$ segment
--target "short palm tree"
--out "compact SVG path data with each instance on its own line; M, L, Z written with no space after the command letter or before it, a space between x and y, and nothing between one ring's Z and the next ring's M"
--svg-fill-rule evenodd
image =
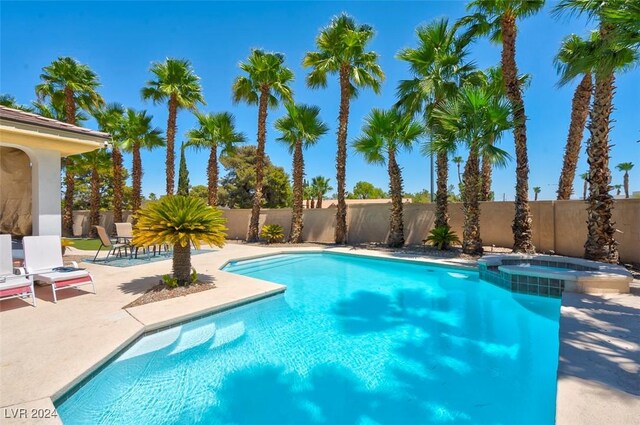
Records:
M207 170L207 174L208 182L207 186L208 192L208 204L212 206L217 205L219 167L218 160L218 148L221 147L221 154L226 155L232 154L237 144L246 143L246 138L245 134L236 130L235 123L235 118L232 114L227 112L217 113L201 113L197 112L195 115L198 121L198 126L187 133L188 145L199 149L209 149L209 156Z
M347 237L346 212L346 180L347 134L350 102L357 94L359 88L371 88L375 93L379 93L384 74L378 63L378 53L367 50L367 45L374 36L374 29L368 25L358 25L353 18L343 13L333 18L329 25L321 30L316 39L316 51L308 52L303 59L303 66L311 69L306 79L309 87L316 88L323 88L327 86L327 75L338 75L340 91L340 103L338 120L336 165L337 175L337 200L335 242L339 244L345 244Z
M413 78L409 80L401 80L397 87L398 105L403 111L415 114L422 114L431 138L437 139L436 129L430 117L432 110L447 99L455 96L463 82L472 76L475 68L472 62L467 59L471 38L457 35L455 26L449 25L448 19L438 19L416 30L419 42L417 48L405 48L398 53L397 57L409 63ZM440 145L441 149L429 152L430 155L436 154L436 214L435 223L436 227L449 225L448 208L448 158L451 151L447 150L447 146L452 147L456 144Z
M402 202L403 191L401 170L397 162L396 156L400 150L411 150L412 146L425 132L425 127L413 119L412 115L403 113L396 109L385 110L373 109L365 120L365 124L362 131L364 133L353 142L354 149L365 157L368 163L384 164L386 159L390 183L389 183L391 199L392 201L388 242L389 247L400 247L404 245L403 207Z
M304 166L303 150L316 143L322 136L328 132L328 126L319 118L320 108L301 104L286 103L287 114L275 121L275 128L282 134L277 140L286 144L293 156L293 201L291 233L289 239L290 243L301 243L303 226Z
M457 167L457 173L458 177L459 185L462 183L461 174L460 168L462 163L464 162L463 158L460 156L454 156L452 160L456 165Z
M620 171L624 171L623 184L625 194L625 198L629 199L629 174L628 174L634 166L635 165L631 162L624 162L619 164L615 167Z
M585 258L593 260L614 263L618 263L619 255L615 238L616 228L611 216L614 205L613 197L610 193L611 172L609 165L610 146L609 139L613 101L615 74L629 69L638 62L638 36L633 25L621 25L610 17L625 9L626 2L621 0L613 0L605 2L578 0L561 0L554 10L558 13L566 11L572 14L584 14L599 21L597 40L589 43L589 52L585 56L590 63L595 62L594 72L595 78L593 99L589 127L591 134L587 149L589 172L588 218L587 222L588 234L585 244Z
M312 196L316 198L315 208L322 208L323 196L334 188L330 184L330 179L322 176L317 176L312 178L311 183L311 190ZM312 200L312 208L314 208L313 199Z
M152 126L152 116L143 111L138 112L129 108L124 115L122 123L121 134L121 146L124 151L132 153L132 206L132 210L134 214L140 209L142 198L142 181L143 171L141 155L141 149L151 150L155 148L165 146L165 140L160 129Z
M166 133L167 138L166 149L166 193L169 195L173 194L175 177L175 137L177 125L177 114L179 109L195 110L198 104L205 104L199 77L195 74L189 60L168 58L163 62L156 62L152 64L150 70L154 77L152 80L147 81L146 85L142 90L142 97L146 100L150 99L155 104L168 102L168 117Z
M48 66L43 68L43 72L40 76L41 83L35 86L36 95L40 104L49 99L52 106L57 106L64 114L65 121L70 124L77 125L77 114L79 110L90 111L103 105L104 101L97 90L100 85L97 75L87 66L70 57L60 57ZM65 189L62 219L62 233L69 235L73 235L73 203L75 184L75 177L72 172L73 166L67 166L65 173Z
M536 251L532 241L531 213L528 201L528 187L529 167L527 149L526 118L525 108L522 93L522 83L519 79L515 55L516 47L517 20L533 15L541 10L544 4L544 0L475 0L468 4L468 9L474 11L473 15L463 18L462 23L470 25L470 35L489 35L492 41L502 43L501 64L506 93L513 110L514 134L516 157L516 181L515 214L512 227L514 240L513 252L532 253Z
M209 206L200 198L179 196L167 196L157 201L151 202L137 212L134 228L133 244L137 246L144 246L168 244L173 246L173 276L180 286L188 285L191 281L190 276L192 271L191 262L191 245L200 250L201 244L222 247L225 243L226 233L225 220L222 216L221 211L216 208Z
M575 77L582 76L580 82L576 88L573 97L569 130L563 160L563 165L559 180L557 195L557 200L569 200L573 190L573 183L582 142L583 135L589 112L593 83L592 74L595 64L588 59L589 50L588 46L589 40L584 40L573 33L564 40L555 58L555 65L560 78L558 85L562 86L572 81Z
M111 154L112 166L113 188L113 219L115 223L123 222L123 193L125 184L124 177L124 168L121 147L121 133L124 110L122 105L115 103L111 103L102 108L93 112L93 115L97 122L101 131L108 132L111 136Z
M541 191L541 188L536 186L536 187L533 188L534 194L534 201L536 201L538 200L538 196Z
M433 113L443 131L449 133L453 139L464 142L469 151L463 176L463 189L462 193L464 214L463 239L462 247L464 253L475 255L482 254L483 248L480 233L480 216L479 199L481 182L480 173L480 156L486 152L495 158L501 157L506 158L508 154L495 146L495 142L500 139L502 133L513 126L510 120L511 110L507 102L488 93L485 88L471 87L464 87L456 99L447 101L435 109Z
M619 184L615 184L617 185L613 185L613 187L616 191L616 196L619 196L623 187L623 185Z
M74 158L75 166L76 171L81 170L85 173L89 173L90 177L90 209L89 220L91 228L90 234L91 238L96 236L95 225L100 225L100 218L101 188L104 175L108 174L112 166L112 161L111 156L106 149L100 149L85 153Z
M290 85L294 78L293 71L284 65L285 56L279 53L265 52L254 48L245 62L241 62L239 67L247 75L240 76L235 79L232 89L234 102L237 103L241 101L251 105L258 105L258 122L256 172L256 181L250 222L246 241L255 242L259 241L259 216L263 193L265 158L266 130L266 123L268 111L268 107L276 107L280 101L291 102L293 93Z

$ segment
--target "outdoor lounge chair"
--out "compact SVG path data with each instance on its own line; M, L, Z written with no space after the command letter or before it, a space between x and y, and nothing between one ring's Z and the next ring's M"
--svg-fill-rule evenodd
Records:
M90 272L79 268L76 262L70 262L71 267L65 267L62 256L61 247L61 237L54 235L47 236L24 236L23 241L25 256L25 267L28 274L33 274L33 280L51 284L54 303L57 302L57 291L70 288L75 288L85 285L92 285L94 295L96 292L94 282Z
M116 255L116 250L118 256L121 256L123 248L126 256L129 247L129 243L113 243L109 237L104 227L95 225L96 230L101 243L101 244L97 251L93 261L95 262L102 248L108 248L108 252L105 261L113 254Z
M4 234L0 236L0 299L23 298L31 296L33 306L36 307L36 301L33 282L33 277L25 275L23 269L15 269L23 272L23 274L16 275L14 272L12 254L12 246L11 235Z

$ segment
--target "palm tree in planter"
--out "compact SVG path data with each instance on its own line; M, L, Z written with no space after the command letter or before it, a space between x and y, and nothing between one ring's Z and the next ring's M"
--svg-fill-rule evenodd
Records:
M494 158L507 158L509 154L495 146L495 142L499 140L502 133L512 127L510 119L511 109L506 101L488 93L484 88L470 87L464 87L457 98L447 101L435 109L433 113L443 131L450 133L452 138L465 143L469 151L463 175L463 189L462 194L464 215L463 238L462 248L464 253L478 256L483 250L480 234L480 216L479 199L481 182L480 171L480 155L488 154Z
M530 207L528 203L528 189L529 167L527 150L526 117L524 102L522 94L522 83L518 77L518 72L515 55L516 47L517 20L533 15L542 9L545 0L473 0L467 7L475 13L473 15L463 18L461 22L470 25L469 34L478 35L489 35L492 41L502 43L501 64L506 93L513 109L514 133L516 156L516 183L515 214L512 226L514 241L513 252L534 253L535 249L532 241L531 220L532 222Z
M293 156L293 202L291 231L289 242L294 243L301 243L303 226L304 166L303 150L315 144L322 136L328 132L328 127L319 117L320 111L319 107L300 104L287 103L285 107L288 114L275 121L275 128L282 134L277 140L286 144Z
M294 78L293 71L284 65L285 56L279 53L272 53L254 49L251 53L246 62L240 63L239 68L247 74L237 77L232 86L233 98L234 103L242 101L252 105L258 105L258 123L255 194L253 199L251 217L247 237L247 242L257 242L259 238L259 217L262 198L264 174L266 134L266 123L268 111L268 107L276 107L280 101L291 102L293 93L290 85Z
M541 188L536 186L536 187L533 188L534 194L534 201L536 201L538 200L538 196L541 191Z
M202 243L212 246L222 247L225 243L226 233L225 220L222 216L221 211L216 208L209 206L200 198L177 196L165 196L158 201L150 202L137 212L136 216L137 220L134 226L134 233L133 244L137 246L146 246L167 244L173 246L173 276L180 287L192 283L191 246L200 249Z
M35 90L39 103L44 104L45 100L49 99L51 105L62 112L55 119L64 118L65 122L74 125L78 125L77 117L80 110L89 111L100 107L105 103L97 90L100 85L97 75L87 66L70 57L60 57L44 68L40 78L42 82L36 86ZM75 177L72 166L67 166L65 170L65 189L62 219L62 230L64 234L73 235L73 203L75 184Z
M345 201L346 193L347 132L348 126L350 101L357 96L359 88L371 88L376 94L380 91L381 83L384 79L384 74L378 63L378 54L373 51L367 51L367 45L372 39L374 35L374 29L368 25L358 25L353 18L346 14L342 14L333 18L330 24L321 30L316 39L316 51L308 52L303 59L303 66L311 69L306 79L309 87L316 88L323 88L327 86L327 74L337 74L339 79L340 95L340 103L338 121L336 166L337 196L335 243L345 245L347 236L346 214L347 210Z
M312 179L311 183L312 195L316 197L317 201L314 208L322 208L323 196L334 188L330 184L330 179L322 176L317 176ZM312 201L312 209L313 207L313 198Z
M225 112L212 114L196 113L195 115L198 121L198 127L191 130L187 133L187 137L188 141L187 146L195 147L197 149L209 149L209 156L207 170L207 174L208 182L207 186L208 192L208 203L211 207L217 205L219 167L218 160L218 148L221 148L221 155L231 155L238 144L247 142L245 134L236 130L235 123L235 118L232 113Z
M363 155L368 163L382 164L386 161L390 182L389 186L392 201L388 245L392 247L400 247L404 245L403 209L402 201L403 191L401 170L397 162L396 156L399 150L411 150L412 146L425 132L424 126L413 119L412 115L402 113L396 109L385 110L373 109L367 117L361 135L353 143L354 150Z
M632 162L625 162L617 165L616 167L619 171L623 171L624 173L624 177L623 183L625 195L625 198L629 199L629 176L628 172L635 166Z
M121 133L124 110L122 105L115 103L111 103L102 108L92 113L98 123L100 130L111 135L111 154L112 166L113 188L113 219L115 223L123 222L123 193L125 184L123 171L124 169L121 147Z
M133 157L132 162L132 210L134 214L140 209L142 198L142 181L143 171L141 155L141 149L151 150L157 147L165 147L165 140L160 129L152 126L152 116L143 111L138 112L130 108L128 108L123 118L121 133L121 144L124 151L131 153Z
M177 114L179 109L195 110L197 104L205 104L200 83L200 78L194 73L191 64L188 60L167 58L164 62L157 62L152 64L150 71L154 75L154 79L147 81L146 85L142 90L142 97L146 100L150 99L155 104L168 102L168 111L166 153L166 193L169 195L173 194L175 177L175 150L174 146L177 123Z

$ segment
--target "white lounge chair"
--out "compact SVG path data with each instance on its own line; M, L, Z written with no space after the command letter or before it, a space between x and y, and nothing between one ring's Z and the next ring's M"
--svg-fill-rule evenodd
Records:
M85 285L92 285L94 295L96 291L93 279L89 272L81 269L68 271L58 270L54 270L65 267L62 257L61 248L61 240L59 236L51 235L53 236L27 236L23 238L24 251L25 255L25 266L27 273L34 275L32 280L39 281L51 284L54 302L58 302L56 292L63 289L74 288ZM70 262L71 268L78 268L77 262Z
M11 235L6 234L0 235L0 300L15 298L25 298L31 296L33 306L36 307L36 301L33 282L33 277L22 274L18 275L14 274L14 270L22 271L19 269L14 269L12 255L12 246Z

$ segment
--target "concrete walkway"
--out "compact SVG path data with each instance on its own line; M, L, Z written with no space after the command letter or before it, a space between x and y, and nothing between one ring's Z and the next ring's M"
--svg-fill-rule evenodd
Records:
M163 261L125 268L120 268L88 263L81 264L94 274L98 295L81 290L60 291L58 304L53 304L49 287L37 287L38 306L34 309L19 299L0 302L0 416L3 423L61 423L57 417L43 419L33 418L31 409L36 408L45 413L54 411L52 400L58 397L105 362L115 353L146 331L202 314L283 291L284 286L219 271L220 267L230 259L284 251L307 251L319 248L271 248L253 245L228 244L223 250L192 256L192 262L199 274L211 277L216 282L217 289L127 309L121 309L157 283L162 275L171 272L171 261ZM631 417L640 417L640 402L637 377L640 366L638 342L639 328L640 296L629 295L601 297L566 294L563 301L560 335L561 339L561 358L559 372L557 421L562 424L607 423L632 423ZM347 248L331 248L336 251L408 259L419 261L427 258L422 256ZM446 260L432 260L447 264Z

